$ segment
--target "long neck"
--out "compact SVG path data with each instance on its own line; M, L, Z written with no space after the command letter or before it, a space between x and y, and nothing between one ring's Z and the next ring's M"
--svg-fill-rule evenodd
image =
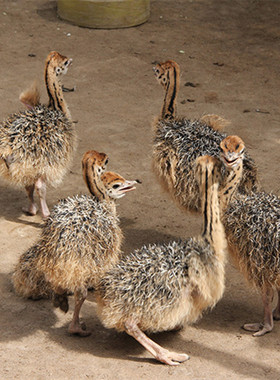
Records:
M107 200L108 198L105 187L103 183L100 178L100 176L96 171L94 165L91 160L87 160L85 164L84 170L83 172L85 181L90 193L100 200L100 201Z
M224 256L224 250L226 243L224 229L220 219L220 213L218 192L219 184L215 178L214 169L209 173L210 169L206 167L205 173L203 173L204 177L204 185L202 197L203 223L203 231L202 236L209 241L217 255L221 255Z
M53 109L62 111L66 116L70 121L71 119L71 115L67 105L63 96L62 86L56 75L55 70L55 69L51 63L51 61L46 62L45 73L45 82L48 95L49 99L49 102L48 107Z
M175 67L171 67L173 68L167 72L167 82L165 96L164 101L161 112L161 118L164 119L172 119L175 117L176 111L176 102L179 89L180 80L179 75L179 69L178 71Z
M241 161L239 165L234 168L230 169L226 169L226 174L222 184L221 184L219 192L220 204L220 205L222 212L224 212L231 201L236 190L242 178L243 168L243 162Z

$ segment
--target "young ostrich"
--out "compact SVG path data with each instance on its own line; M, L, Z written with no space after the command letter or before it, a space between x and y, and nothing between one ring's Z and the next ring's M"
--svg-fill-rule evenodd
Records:
M219 157L220 151L219 145L226 136L222 131L225 121L217 115L207 115L200 119L192 121L185 118L175 118L176 102L179 88L180 76L180 69L176 62L170 60L164 63L157 64L154 69L155 75L158 81L165 89L165 96L160 116L154 124L153 167L163 186L172 196L179 206L186 210L193 211L198 211L200 208L200 200L197 182L195 178L194 170L196 157L207 155ZM245 153L243 177L239 186L240 193L249 193L253 190L257 189L257 169L253 160Z
M254 192L247 195L236 193L234 197L229 203L222 218L225 228L228 244L229 252L233 258L235 263L250 285L254 286L261 292L264 310L264 316L263 323L254 323L246 324L242 327L246 330L254 332L253 336L261 336L269 332L273 329L273 318L280 321L280 199L275 195L262 192ZM228 161L224 160L225 165L229 167L229 172L231 172L231 176L236 178L239 174L240 166L230 167ZM278 293L278 303L274 312L272 308L273 297L275 289ZM228 148L225 144L221 144L222 152Z
M14 288L20 296L36 298L41 297L48 297L54 292L54 303L67 313L68 307L67 293L74 293L75 303L74 315L68 332L86 336L90 334L79 320L79 313L87 294L87 289L91 287L95 288L99 278L119 260L121 253L120 248L122 240L122 234L116 212L115 199L123 197L126 193L135 189L136 181L128 181L116 173L106 172L100 177L108 160L106 154L90 151L83 156L83 175L89 190L93 196L81 195L67 198L59 202L53 209L43 228L39 241L25 253L21 257L13 276Z
M199 184L204 220L203 232L200 237L166 244L156 244L145 246L125 257L102 278L97 289L97 300L100 318L105 327L125 331L132 336L150 352L157 360L170 365L176 365L188 359L188 355L171 352L163 348L147 337L143 331L156 332L177 328L187 323L195 322L206 308L212 308L222 296L224 289L224 273L226 242L224 231L220 218L218 192L219 183L221 179L220 171L221 163L217 158L209 156L197 158L196 169L196 176Z
M76 134L67 105L63 96L60 77L66 73L73 60L56 52L51 52L47 57L45 67L45 82L49 100L49 105L43 105L39 103L39 96L37 88L33 87L21 95L20 100L30 109L10 115L4 122L0 123L0 175L9 180L11 184L25 187L29 200L29 207L23 210L30 215L35 215L38 209L34 199L34 191L38 193L43 219L49 215L49 210L46 201L46 185L56 186L61 182L70 165L76 144Z

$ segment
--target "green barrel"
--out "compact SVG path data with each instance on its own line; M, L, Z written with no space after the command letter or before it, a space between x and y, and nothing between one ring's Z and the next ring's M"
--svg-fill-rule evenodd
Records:
M148 20L150 13L150 0L57 0L57 9L59 17L80 26L92 28L120 28L136 26L143 23Z

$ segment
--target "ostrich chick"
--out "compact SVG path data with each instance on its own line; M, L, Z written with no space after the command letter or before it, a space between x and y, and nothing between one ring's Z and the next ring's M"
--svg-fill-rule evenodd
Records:
M212 308L222 296L224 289L224 273L226 242L224 231L220 218L218 189L221 178L221 163L216 157L204 156L197 159L196 164L196 176L199 184L204 220L203 232L201 236L182 241L144 246L125 257L101 279L97 292L98 312L101 320L105 327L125 331L132 336L150 352L157 360L170 365L176 365L188 359L188 355L171 352L163 348L146 336L143 331L154 332L169 330L180 327L187 323L195 322L206 308Z
M68 310L67 294L74 293L75 303L74 315L68 332L85 336L90 334L79 320L79 313L87 294L87 289L91 287L95 288L100 277L119 260L122 235L116 210L115 199L121 198L128 192L135 189L136 181L128 181L116 173L110 172L102 173L107 161L107 155L94 151L90 151L83 156L83 175L89 190L93 196L81 195L67 198L61 201L54 207L50 216L45 223L39 242L22 255L15 271L13 278L15 290L20 295L27 297L49 296L53 291L55 295L55 305L66 311Z
M49 99L49 106L40 104L38 92L35 86L21 95L21 100L29 109L12 115L0 124L0 174L12 184L25 187L30 203L27 209L23 210L30 215L34 215L38 212L34 197L35 189L38 194L43 218L49 216L49 211L46 201L46 185L57 186L62 180L70 165L76 144L76 134L69 110L63 96L60 76L66 73L73 60L52 51L47 57L45 67L45 83Z
M225 211L222 219L224 224L228 243L229 252L233 259L236 265L249 283L261 292L264 310L264 318L262 323L244 324L243 329L254 332L253 336L261 336L269 332L273 329L273 318L280 321L280 199L276 195L263 192L254 192L248 195L241 194L236 192ZM240 165L234 165L225 158L223 163L228 167L228 171L232 177L238 178L240 170ZM273 312L272 305L275 289L278 293L278 304ZM222 156L229 148L228 144L221 144ZM232 148L232 153L240 149L242 145L237 145ZM225 191L221 190L222 193L227 193L226 188Z
M179 206L188 211L198 211L200 208L200 200L197 182L195 178L195 161L197 157L207 155L219 157L220 153L219 143L226 137L226 134L221 132L224 123L223 119L215 115L207 115L200 119L192 121L188 119L175 117L176 103L179 88L180 76L180 70L179 65L175 62L170 60L164 63L157 64L154 70L156 78L165 90L165 95L163 104L161 114L154 124L153 163L154 170L163 186L172 196ZM253 160L245 153L243 177L239 186L239 191L243 193L248 193L257 188L257 169Z
M60 226L60 218L57 223L55 218L51 215L52 222L46 221L39 242L32 247L20 257L19 263L17 265L13 277L13 281L16 292L23 297L35 299L45 298L49 298L52 296L53 292L49 282L46 282L45 275L38 264L42 254L44 239L48 239L49 229L56 225ZM108 156L103 153L99 153L95 151L89 151L84 154L82 162L83 177L88 188L91 194L94 195L93 202L98 202L103 196L102 187L98 190L95 178L99 179L100 175L105 171L108 161ZM76 201L77 195L74 199L70 198L61 201L55 208L56 211L59 206L59 211L64 203L68 204L72 201ZM66 305L64 305L64 311L68 311L67 293L66 295ZM88 196L84 196L87 201L91 201ZM52 243L55 247L56 242L53 238ZM61 302L65 301L62 296ZM63 309L62 304L58 305ZM59 298L55 299L58 303ZM120 236L119 230L118 235Z

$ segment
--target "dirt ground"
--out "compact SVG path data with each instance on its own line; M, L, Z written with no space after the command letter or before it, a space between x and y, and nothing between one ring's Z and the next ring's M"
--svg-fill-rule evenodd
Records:
M75 87L76 91L64 94L76 124L79 137L79 144L71 171L59 188L48 190L48 202L51 207L62 197L87 191L81 176L81 156L88 148L106 152L110 158L109 169L116 171L130 179L140 178L143 184L119 202L118 210L125 236L124 251L128 252L146 243L162 241L199 234L201 226L201 217L185 214L174 205L167 194L163 193L151 169L151 120L159 113L164 94L155 80L152 71L153 62L174 59L181 65L181 86L178 105L178 113L193 118L209 113L219 114L232 121L227 131L241 136L258 165L264 190L279 194L280 124L279 99L280 21L280 2L275 0L152 0L150 20L139 27L115 30L96 30L76 27L56 17L56 2L43 0L0 0L1 107L0 119L21 108L17 97L34 79L38 79L44 102L46 98L43 79L44 60L50 50L54 50L73 58L73 64L64 80L65 87ZM274 331L261 338L254 338L239 327L244 323L260 321L262 317L262 305L260 296L248 287L241 276L232 265L228 263L225 295L212 312L208 312L196 325L186 327L183 331L158 334L152 337L160 344L175 351L188 353L192 358L176 368L159 364L131 337L103 328L97 317L94 296L90 295L82 310L82 317L93 334L87 338L68 336L67 329L73 307L73 299L68 315L53 309L50 300L35 301L20 299L14 294L11 283L11 273L21 253L35 242L40 233L42 222L40 214L35 217L25 216L20 209L28 201L23 190L11 188L0 179L0 280L1 292L0 315L0 379L7 379L197 379L280 379L280 323L276 321ZM194 83L194 87L183 85L187 82Z

